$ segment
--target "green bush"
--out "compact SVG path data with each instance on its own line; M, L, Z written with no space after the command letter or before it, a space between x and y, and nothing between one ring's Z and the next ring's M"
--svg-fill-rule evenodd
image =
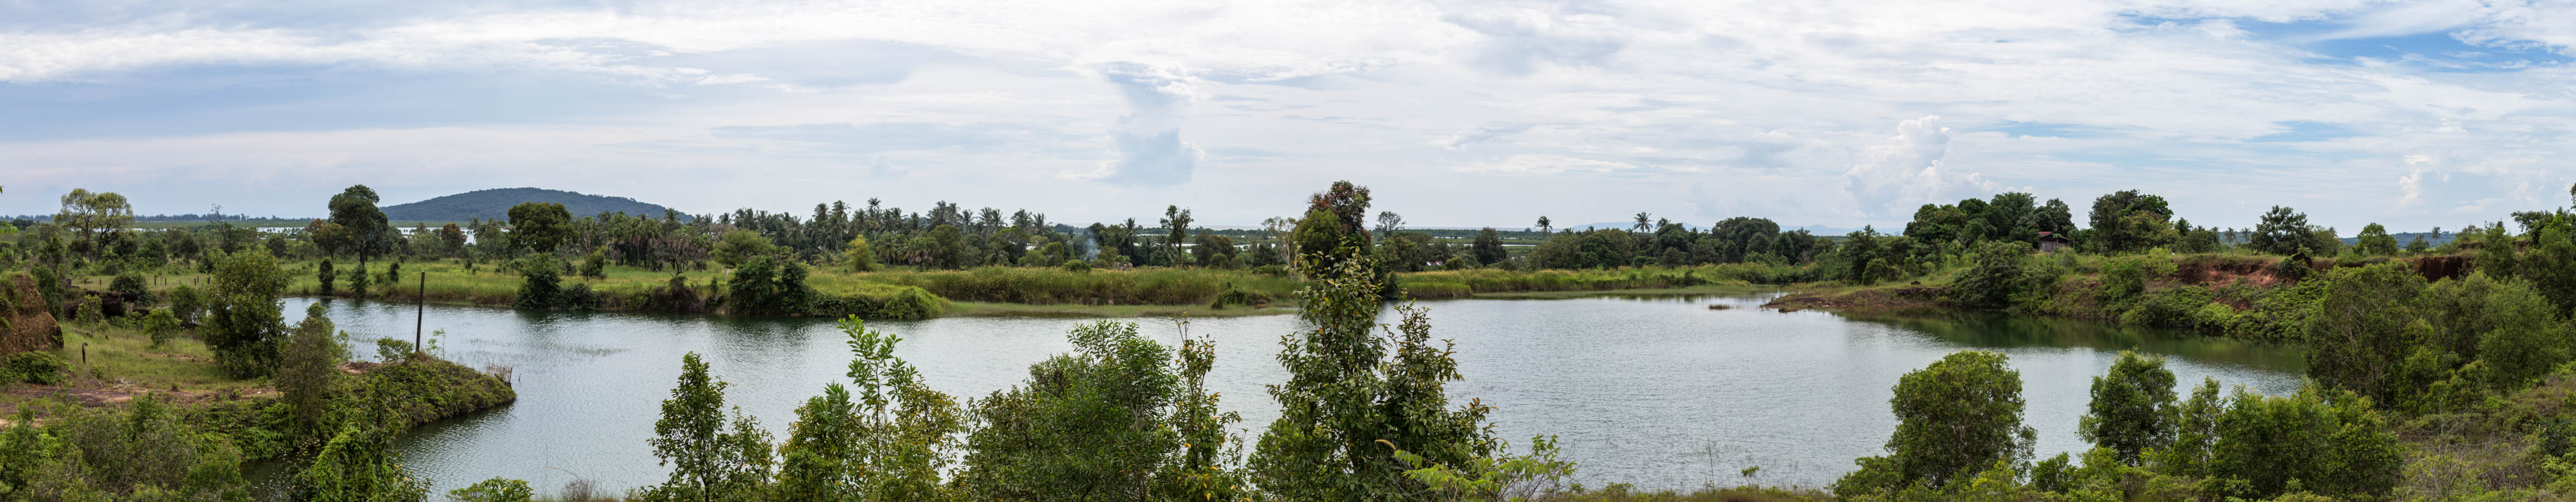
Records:
M1086 273L1090 271L1092 267L1089 263L1081 260L1068 260L1062 264L1062 268L1067 271L1079 273Z
M151 346L158 347L163 345L178 333L181 324L170 308L152 309L142 322L142 329L151 341Z
M2165 289L2148 293L2134 302L2131 308L2121 314L2120 319L2122 323L2135 325L2186 328L2198 328L2196 317L2203 306L2212 305L2213 296L2206 289L2185 286Z
M148 305L156 302L148 290L147 284L143 276L137 272L128 271L114 277L108 290L128 297L142 305Z
M196 322L205 311L207 299L198 289L188 285L181 285L172 289L168 295L171 311L182 323Z
M10 381L20 381L43 385L57 385L64 382L64 370L70 365L60 357L48 352L32 351L9 356L4 364L0 364L0 376L5 376Z
M468 487L449 491L447 497L459 502L529 502L533 496L533 491L525 481L511 479L495 478L476 483Z

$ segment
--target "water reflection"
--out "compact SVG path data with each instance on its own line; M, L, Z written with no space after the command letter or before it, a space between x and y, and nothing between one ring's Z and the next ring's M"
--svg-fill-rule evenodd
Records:
M1427 301L1436 336L1455 340L1462 381L1449 386L1456 400L1473 398L1498 408L1491 416L1499 433L1518 444L1537 434L1557 434L1588 485L1623 482L1661 489L1748 483L1820 486L1851 470L1851 458L1876 454L1895 423L1885 404L1897 377L1959 349L2004 351L2024 377L2028 424L2039 430L2042 456L2083 448L2072 430L2089 396L2088 379L2104 371L2117 351L2132 348L2173 356L2172 368L2186 385L2208 377L2274 394L2294 390L2300 373L2295 350L2082 322L1971 315L1845 317L1814 311L1784 313L1757 308L1768 295ZM536 313L484 308L432 306L426 326L448 332L441 345L459 363L512 367L521 399L509 407L431 425L402 438L407 464L445 490L493 477L521 478L545 492L583 478L610 492L657 483L667 475L645 443L684 352L699 352L730 387L726 399L783 436L798 404L844 378L848 356L832 320L609 313ZM1024 380L1028 365L1071 349L1063 333L1088 319L974 317L870 324L906 339L896 353L920 369L926 384L964 400L978 398ZM1278 414L1264 387L1286 379L1275 359L1281 336L1298 331L1291 316L1195 319L1188 330L1216 341L1217 363L1208 385L1224 396L1220 408L1243 415L1240 433L1249 441ZM342 328L362 336L409 336L416 321L413 306L335 300L326 307ZM1130 319L1157 340L1177 344L1181 329L1170 319ZM1737 474L1751 465L1763 467L1754 478ZM312 300L289 300L291 312Z
M2068 319L2018 316L1994 312L1929 311L1892 313L1858 313L1846 315L1850 319L1899 327L1928 334L1942 340L1966 346L1996 349L2023 348L2080 348L2128 350L2166 355L2170 359L2187 359L2202 364L2227 365L2245 368L2301 372L2305 363L2299 348L2205 336L2186 330L2140 327Z

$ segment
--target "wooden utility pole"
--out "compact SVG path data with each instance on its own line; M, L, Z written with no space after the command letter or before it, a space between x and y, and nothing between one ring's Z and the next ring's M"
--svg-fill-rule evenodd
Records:
M422 339L422 330L425 325L425 302L426 270L420 273L419 292L416 298L416 314L415 353L423 352Z

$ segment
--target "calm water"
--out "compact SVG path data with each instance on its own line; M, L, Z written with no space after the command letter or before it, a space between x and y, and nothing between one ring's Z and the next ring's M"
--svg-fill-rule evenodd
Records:
M1826 485L1851 468L1851 458L1876 454L1895 424L1885 402L1897 377L1959 349L1986 349L2006 352L2025 380L2026 422L2039 430L2042 457L2083 447L2073 430L2088 398L2089 377L2102 374L2120 349L2163 353L2186 386L2208 377L2274 394L2295 391L2301 368L2296 350L2087 323L1983 316L1859 319L1818 312L1779 313L1755 308L1762 297L1428 301L1437 336L1455 339L1463 381L1452 385L1453 399L1478 398L1499 409L1490 417L1517 446L1534 434L1555 434L1589 486L1620 481L1653 488L1690 488L1708 484ZM431 306L426 325L449 333L441 343L449 358L474 367L505 365L514 369L519 400L513 405L428 426L404 439L405 462L443 491L493 477L520 478L547 492L579 477L611 492L659 482L667 475L645 444L685 352L701 353L729 388L727 399L783 438L797 405L842 378L849 358L831 321L612 313L525 313L501 309ZM1020 383L1029 364L1070 349L1062 334L1071 326L1096 320L1040 318L949 318L870 325L905 338L897 353L921 369L929 385L965 400ZM1210 380L1229 410L1242 413L1247 441L1277 415L1263 387L1285 378L1274 359L1280 336L1296 330L1291 315L1194 320L1187 331L1216 339L1220 358ZM410 336L415 320L413 306L339 300L327 306L338 325L360 337ZM1182 335L1171 319L1131 319L1153 336L1172 344ZM293 299L286 312L299 312L313 300ZM1762 467L1754 478L1738 474L1751 465Z

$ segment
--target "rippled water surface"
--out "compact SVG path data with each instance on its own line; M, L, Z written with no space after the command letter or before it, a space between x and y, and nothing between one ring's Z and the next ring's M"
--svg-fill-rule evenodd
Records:
M2073 430L2088 397L2089 378L2102 373L2120 349L2165 353L2184 386L2208 377L2274 394L2295 391L2301 368L2296 350L2079 322L1982 316L1934 318L1854 318L1819 312L1782 313L1755 308L1761 297L1543 299L1428 301L1437 337L1454 339L1463 380L1450 388L1455 399L1483 399L1502 435L1520 445L1535 434L1555 434L1589 486L1619 481L1654 488L1690 488L1708 484L1824 485L1851 469L1851 458L1876 454L1895 424L1886 403L1897 377L1956 350L1983 349L2006 352L2025 380L2026 421L2040 432L2041 457L2082 447ZM832 321L613 313L525 313L502 309L430 306L425 326L448 333L440 344L451 359L468 365L512 367L520 400L503 408L433 424L404 438L405 462L443 491L493 477L523 478L546 492L579 478L612 492L660 482L667 474L645 444L685 352L701 353L729 388L726 398L783 438L797 405L843 377L849 357ZM946 318L913 322L876 322L870 326L904 337L897 354L920 368L929 385L964 400L1020 383L1028 365L1067 350L1066 329L1093 320L1048 318ZM1277 415L1263 387L1285 378L1274 359L1280 337L1296 330L1291 315L1193 320L1187 330L1216 339L1220 358L1210 380L1229 410L1242 413L1247 441ZM327 306L338 326L363 338L412 335L414 306L339 300ZM1182 336L1170 319L1127 319L1168 344ZM285 306L292 314L314 300L294 299Z

